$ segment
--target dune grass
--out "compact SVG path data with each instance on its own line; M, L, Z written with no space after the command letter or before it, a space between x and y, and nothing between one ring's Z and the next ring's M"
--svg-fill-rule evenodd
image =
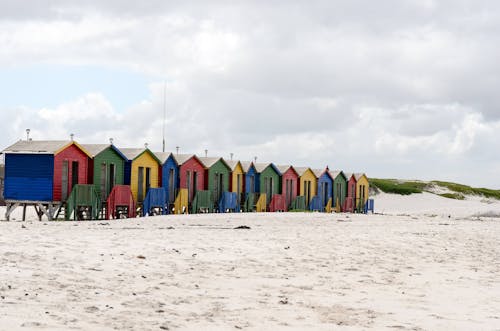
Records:
M371 186L377 187L380 190L385 193L390 193L404 195L408 195L416 193L422 193L427 185L426 183L417 181L404 181L393 179L382 179L370 178L369 181Z
M466 195L472 195L483 196L487 198L492 198L500 200L500 190L496 190L484 188L476 188L469 186L450 182L440 181L425 182L419 181L409 181L393 179L384 179L370 178L369 181L371 186L377 188L382 192L403 195L408 195L418 193L428 192L433 193L429 188L430 185L436 185L448 189L451 193L438 194L441 196L452 199L463 200Z

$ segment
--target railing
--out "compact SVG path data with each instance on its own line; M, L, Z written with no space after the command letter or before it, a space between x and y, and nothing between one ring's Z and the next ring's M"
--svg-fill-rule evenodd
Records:
M233 212L238 212L240 211L240 207L238 203L238 194L234 192L223 192L218 204L218 210L220 213Z
M147 193L144 202L143 200L142 216L153 215L157 215L161 214L164 215L168 213L167 206L168 205L167 198L167 193L164 188L150 188Z
M272 197L269 207L269 211L272 212L283 212L286 210L285 205L285 199L283 195L279 194L274 194Z
M299 211L305 211L306 209L306 201L305 196L297 196L293 201L290 207L290 210Z
M70 220L72 216L74 220L87 220L98 219L99 214L101 207L101 201L94 185L80 184L76 184L73 188L66 202L65 213L65 220Z
M193 199L192 208L192 213L210 213L214 211L214 204L212 198L212 192L210 191L197 191L195 198Z
M133 218L136 216L135 209L135 204L131 190L129 185L115 185L112 190L108 197L107 201L106 212L106 219L112 219L125 217L129 218Z

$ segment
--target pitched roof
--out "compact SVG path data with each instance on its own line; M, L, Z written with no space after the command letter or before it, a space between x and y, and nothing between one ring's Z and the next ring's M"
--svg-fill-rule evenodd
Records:
M308 167L294 167L295 171L297 172L299 176L303 176L305 172L307 172L309 170L313 171Z
M162 165L163 164L164 164L170 156L173 153L167 152L153 152L160 161Z
M354 176L357 182L358 181L359 181L360 178L364 176L366 177L367 176L363 173L355 173Z
M193 157L195 157L198 161L198 158L193 154L173 154L174 160L176 161L179 166L183 164Z
M317 178L321 177L325 171L323 168L323 170L321 169L311 169L314 174Z
M276 167L281 173L285 173L287 171L289 171L287 170L293 166L290 165L277 165Z
M345 178L347 178L343 171L339 170L333 170L329 172L331 173L330 174L333 179L335 179L340 175L342 174Z
M8 147L3 150L3 153L23 153L46 154L54 154L65 147L71 144L71 141L55 141L57 140L49 141L19 140L19 141Z
M240 162L245 173L247 173L250 169L253 164L251 161L240 161Z
M353 175L353 173L346 173L348 172L344 173L348 181Z
M132 161L144 153L149 153L158 163L162 163L161 162L158 158L152 151L147 148L122 148L120 150L126 158L130 161Z
M91 158L91 154L83 147L75 141L69 141L47 140L37 140L39 141L31 140L28 141L24 140L19 140L19 141L8 147L1 152L4 153L12 153L35 154L57 154L66 148L72 145L76 146L84 153Z
M271 166L271 163L255 163L253 164L257 172L260 173L266 169L270 164Z
M203 164L205 168L209 168L211 167L220 160L223 158L219 157L198 157L198 158L202 164Z
M236 168L239 163L241 166L241 162L237 160L228 160L230 161L224 160L233 172ZM243 166L242 167L243 169Z

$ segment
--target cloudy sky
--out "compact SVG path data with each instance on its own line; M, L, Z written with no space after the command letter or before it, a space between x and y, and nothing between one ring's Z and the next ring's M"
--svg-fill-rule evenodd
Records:
M500 189L500 2L475 0L311 1L194 1L135 0L36 1L0 0L0 149L25 136L25 129L30 127L32 139L67 139L72 132L80 142L106 143L111 136L117 146L141 146L147 142L152 149L161 150L163 109L165 95L167 149L201 154L208 148L209 154L248 160L258 157L258 161L362 171L373 177L453 180L474 185Z

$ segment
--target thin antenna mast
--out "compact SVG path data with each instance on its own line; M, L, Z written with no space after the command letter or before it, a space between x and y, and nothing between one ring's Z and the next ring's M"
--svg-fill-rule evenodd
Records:
M165 131L166 113L166 81L164 81L164 91L163 110L163 115L162 132L163 136L162 145L163 146L162 151L165 152Z

